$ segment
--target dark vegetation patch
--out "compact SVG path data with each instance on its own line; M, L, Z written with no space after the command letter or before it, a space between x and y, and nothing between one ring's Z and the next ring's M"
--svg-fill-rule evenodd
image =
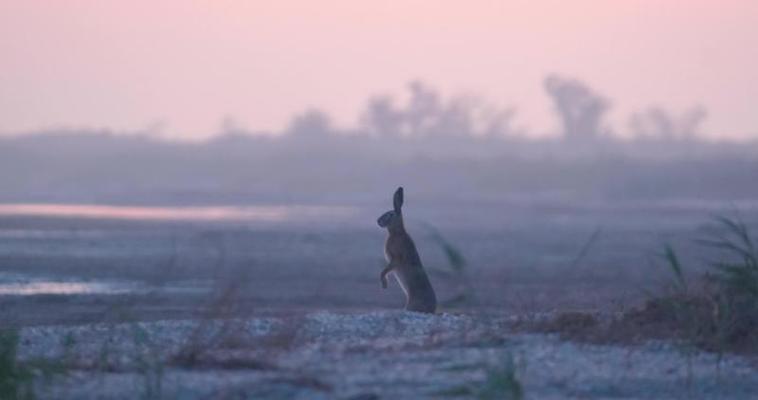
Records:
M504 358L499 364L487 366L484 370L484 380L479 382L471 382L457 385L442 389L433 393L434 397L445 398L452 398L461 397L474 398L484 400L520 400L524 398L524 387L519 376L524 372L525 364L523 359L517 361L511 353L506 353ZM475 368L477 369L484 366L467 366L466 369Z
M49 381L57 376L65 374L66 370L62 363L56 360L41 359L19 360L17 356L20 337L18 330L14 329L0 329L0 399L15 400L32 400L36 398L34 387L35 380L39 379Z
M545 320L522 324L521 328L534 331L560 334L564 339L595 343L640 343L653 339L665 339L696 346L704 350L720 353L724 352L748 354L758 354L758 254L748 228L741 220L719 216L697 243L719 251L721 256L720 260L707 262L708 271L692 280L687 275L687 270L672 247L666 245L661 256L671 273L671 277L664 290L651 295L641 306L617 315L599 315L583 312L563 312Z

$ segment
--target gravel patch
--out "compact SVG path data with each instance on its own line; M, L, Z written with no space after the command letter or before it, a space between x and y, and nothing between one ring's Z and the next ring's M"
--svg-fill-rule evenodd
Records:
M35 382L38 398L73 399L196 399L219 398L250 399L272 398L315 399L361 399L478 398L492 371L509 364L515 377L522 386L526 399L645 399L680 398L749 399L758 397L758 376L751 359L735 356L719 356L661 342L631 347L587 345L562 341L553 335L511 333L508 327L513 318L506 315L449 314L433 315L390 311L361 313L317 312L299 316L205 321L168 321L22 328L19 355L20 360L45 360L65 366L67 372ZM177 356L190 350L198 352L194 363L176 363Z

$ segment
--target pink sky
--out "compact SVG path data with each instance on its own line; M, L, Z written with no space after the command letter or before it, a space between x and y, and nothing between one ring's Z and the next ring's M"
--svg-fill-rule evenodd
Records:
M583 80L615 101L610 120L618 131L625 131L630 112L657 103L678 112L698 103L706 106L710 113L705 129L713 136L758 137L758 2L749 0L694 0L456 1L246 1L220 0L212 1L166 0L148 1L0 0L0 132L7 133L51 127L107 127L117 130L134 130L164 122L163 135L197 139L217 132L223 116L233 116L240 125L253 129L281 129L292 114L314 105L332 114L340 125L352 125L370 93L399 94L408 80L419 78L441 89L444 94L475 92L500 105L518 106L518 123L536 133L553 132L557 125L542 87L544 75L554 72Z

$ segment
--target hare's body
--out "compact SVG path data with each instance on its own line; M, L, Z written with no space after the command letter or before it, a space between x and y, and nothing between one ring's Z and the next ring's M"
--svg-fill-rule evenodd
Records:
M401 211L403 194L402 187L395 192L395 209L386 213L379 218L378 223L381 227L387 228L389 234L385 243L385 255L388 265L382 272L380 277L383 287L387 287L386 275L392 271L406 296L406 310L419 312L434 313L436 309L436 296L422 264L415 245L409 234L405 230Z

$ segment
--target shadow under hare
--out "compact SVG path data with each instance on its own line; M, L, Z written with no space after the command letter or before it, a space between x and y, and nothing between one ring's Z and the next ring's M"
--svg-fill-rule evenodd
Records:
M380 278L383 288L387 289L387 274L393 273L406 296L405 310L428 313L434 313L436 309L436 296L419 257L415 244L405 229L403 221L402 209L403 201L403 188L399 187L394 194L393 203L394 209L386 212L376 220L379 226L388 230L388 236L385 243L385 254L388 264L381 273Z

